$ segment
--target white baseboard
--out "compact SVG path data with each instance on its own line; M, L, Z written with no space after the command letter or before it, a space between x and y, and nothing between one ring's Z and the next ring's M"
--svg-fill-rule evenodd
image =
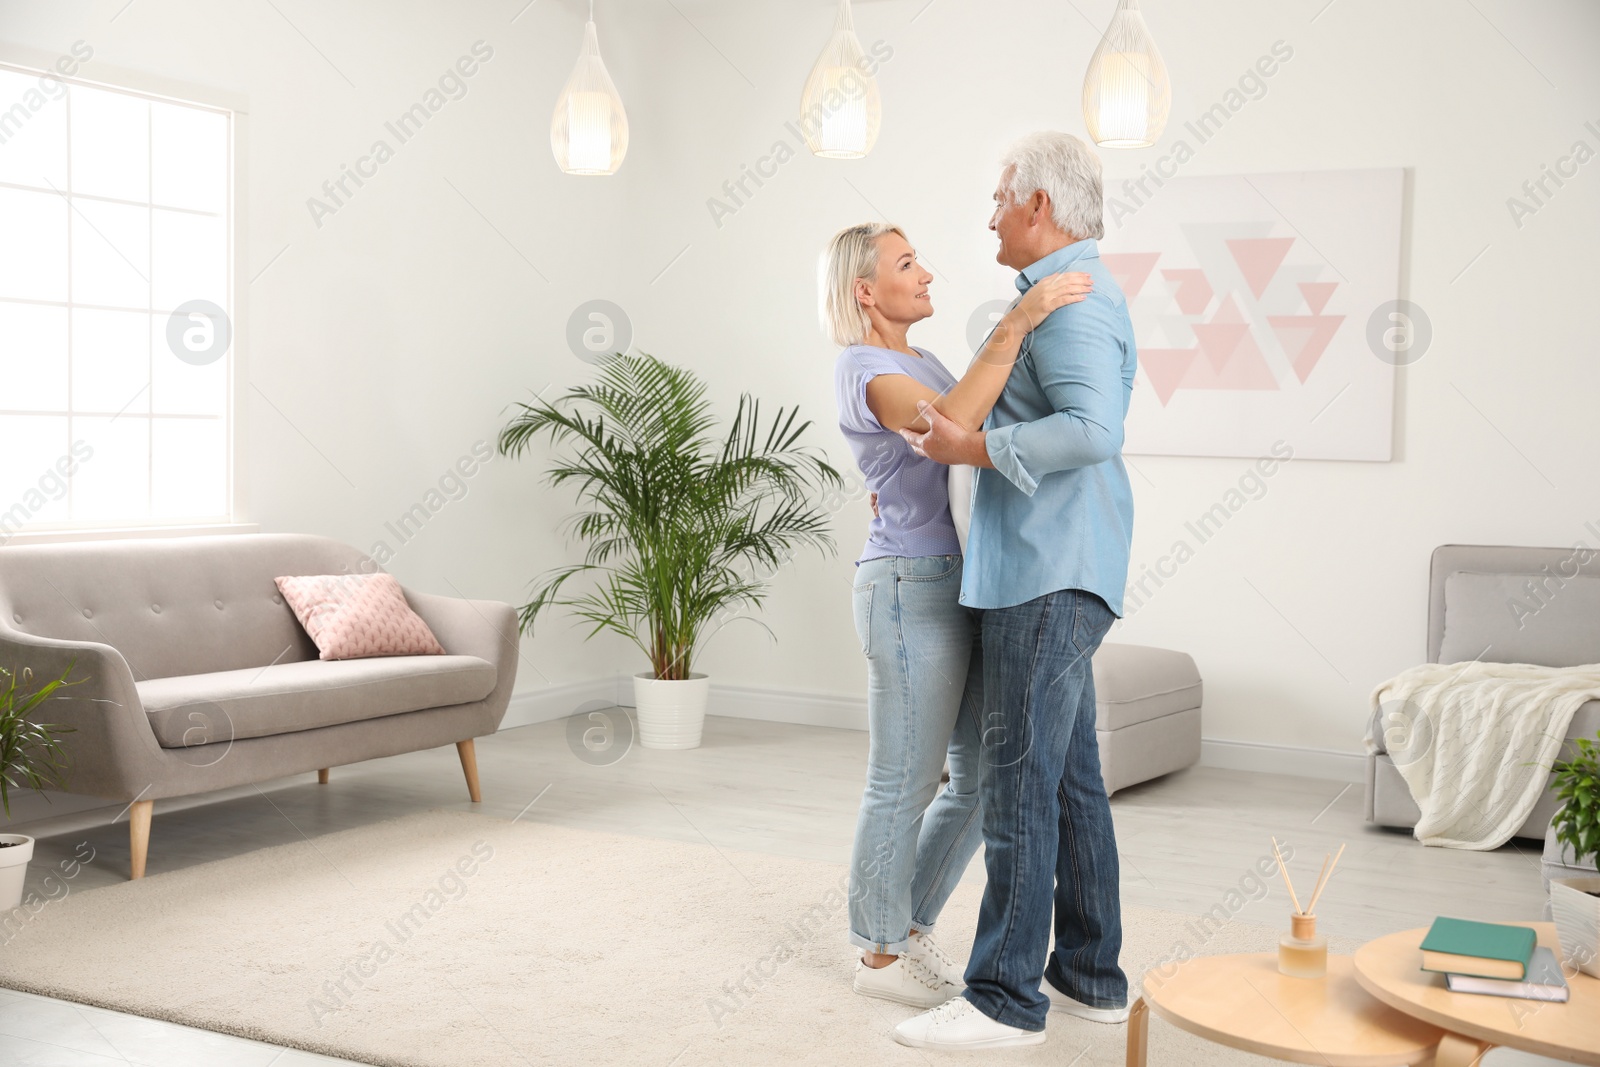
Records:
M833 728L861 730L867 729L866 699L833 694L783 689L719 684L712 680L708 708L708 715ZM629 708L635 707L631 675L618 675L513 695L501 730L567 717L591 701Z
M1358 783L1365 782L1366 757L1361 753L1292 746L1202 738L1201 766Z
M867 729L866 698L799 690L719 684L713 680L708 703L708 715L844 729L863 730ZM603 701L610 705L631 708L635 706L631 675L619 675L514 695L501 729L505 729L567 717L587 703Z
M866 699L839 695L749 686L720 685L713 681L708 714L813 726L863 730L867 727ZM1365 778L1365 756L1357 752L1345 752L1315 748L1203 738L1200 765L1218 768L1290 775L1346 782L1363 782Z
M707 714L765 721L858 730L867 730L867 707L865 698L800 691L718 684L713 680Z
M593 708L617 706L620 702L621 692L620 679L613 677L602 677L513 694L500 727L503 730L565 718L580 711Z

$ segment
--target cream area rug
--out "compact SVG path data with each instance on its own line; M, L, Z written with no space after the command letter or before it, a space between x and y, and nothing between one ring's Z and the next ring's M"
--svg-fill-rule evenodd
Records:
M850 988L855 951L846 942L845 867L440 810L77 894L45 907L0 950L0 985L387 1067L619 1064L671 1067L976 1062L967 1054L931 1054L894 1045L890 1030L913 1010L856 996ZM1235 920L1205 923L1176 912L1128 907L1123 965L1131 976L1188 952L1273 951L1278 932ZM1052 1017L1046 1045L1005 1052L1006 1064L1121 1065L1127 1028ZM1253 1064L1267 1061L1207 1044L1153 1018L1151 1064ZM969 947L981 890L964 884L941 918L941 941L963 960Z

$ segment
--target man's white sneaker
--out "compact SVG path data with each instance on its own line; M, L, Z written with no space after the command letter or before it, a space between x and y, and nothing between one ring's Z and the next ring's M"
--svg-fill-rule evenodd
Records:
M1088 1006L1058 990L1046 978L1041 981L1040 989L1050 1000L1050 1011L1066 1013L1090 1021L1111 1024L1125 1023L1129 1017L1130 1011L1128 1007L1105 1009Z
M916 959L903 955L884 968L872 968L858 960L853 984L854 991L859 994L923 1009L944 1003L959 992L958 988L935 973Z
M954 986L958 992L964 986L964 970L952 957L936 944L929 933L922 931L918 931L910 936L905 954L919 960L927 968Z
M998 1022L985 1015L964 997L956 997L946 1003L903 1022L895 1028L895 1040L900 1044L913 1047L956 1050L965 1049L983 1049L1037 1045L1046 1042L1046 1031L1029 1031Z

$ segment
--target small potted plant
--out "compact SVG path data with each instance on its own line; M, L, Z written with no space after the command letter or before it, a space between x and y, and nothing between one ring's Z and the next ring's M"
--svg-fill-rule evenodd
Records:
M1571 864L1577 867L1600 857L1600 743L1600 735L1595 739L1580 738L1573 741L1571 758L1553 764L1554 784L1563 806L1552 821L1558 843L1571 854ZM1585 973L1600 978L1600 874L1550 879L1551 908L1565 956Z
M38 791L63 785L67 759L58 737L71 729L33 721L33 713L61 687L77 683L68 681L71 665L62 676L29 693L21 688L32 681L31 670L24 669L20 680L10 671L0 668L0 806L10 818L10 792L21 787ZM34 839L23 835L0 833L0 912L8 911L21 904L27 865L33 854Z
M498 438L500 453L517 457L542 435L566 449L547 472L551 485L574 484L581 510L572 527L588 543L583 562L554 569L539 579L531 601L520 609L521 630L531 635L535 619L546 607L560 605L591 625L589 637L605 629L626 636L649 657L650 669L633 677L640 742L650 748L694 748L700 743L709 687L707 676L691 671L696 645L737 608L761 605L768 577L804 547L831 549L827 510L817 502L825 492L843 485L838 472L801 439L809 427L792 407L764 422L758 401L743 395L729 429L718 433L703 384L694 374L645 355L618 354L602 363L596 383L573 388L553 401L523 404ZM592 588L576 596L564 594L564 584L580 574L595 579Z

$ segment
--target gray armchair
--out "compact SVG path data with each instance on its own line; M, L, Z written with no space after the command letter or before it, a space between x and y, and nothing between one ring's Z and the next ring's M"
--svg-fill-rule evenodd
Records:
M1565 548L1447 545L1435 549L1431 560L1427 662L1448 663L1475 660L1561 667L1600 662L1600 553ZM1421 813L1388 753L1380 751L1367 757L1365 805L1367 822L1394 828L1414 828ZM1560 804L1548 789L1514 836L1543 842L1548 825ZM1567 737L1594 736L1600 729L1600 700L1583 704L1571 722ZM1381 749L1384 723L1374 721L1374 733Z

